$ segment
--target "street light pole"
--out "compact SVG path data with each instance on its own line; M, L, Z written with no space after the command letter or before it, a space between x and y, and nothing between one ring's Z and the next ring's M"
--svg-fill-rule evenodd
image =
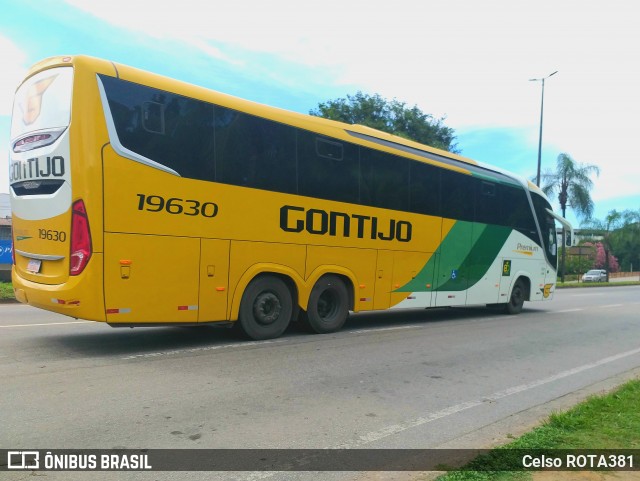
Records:
M529 81L542 81L541 107L540 117L539 136L538 151L537 168L536 185L540 187L541 167L541 155L542 137L543 121L544 99L544 88L545 80L559 72L555 71L543 78L529 79Z

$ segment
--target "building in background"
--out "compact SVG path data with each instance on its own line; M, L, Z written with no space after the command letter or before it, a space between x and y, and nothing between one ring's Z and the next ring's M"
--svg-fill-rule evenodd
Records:
M4 219L5 218L10 218L11 216L11 210L10 203L9 194L5 193L0 193L0 218Z

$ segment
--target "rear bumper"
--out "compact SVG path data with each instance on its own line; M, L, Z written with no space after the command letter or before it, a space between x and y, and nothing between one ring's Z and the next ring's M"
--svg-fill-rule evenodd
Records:
M103 283L102 269L103 261L101 253L94 253L88 266L80 276L71 276L65 283L51 285L34 282L23 278L16 272L15 265L12 271L12 280L16 298L19 302L50 311L76 318L97 321L106 322L103 293Z

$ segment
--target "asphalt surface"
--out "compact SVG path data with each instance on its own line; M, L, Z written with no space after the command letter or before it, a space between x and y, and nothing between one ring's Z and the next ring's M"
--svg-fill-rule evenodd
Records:
M308 335L293 327L281 338L272 341L246 342L227 329L209 327L189 328L174 327L114 329L102 324L81 321L16 304L0 304L0 449L295 448L433 448L446 446L480 448L493 444L531 426L558 406L631 377L640 364L640 286L559 290L550 303L526 303L522 315L509 316L482 308L442 309L352 315L342 332L326 335ZM372 473L185 473L111 473L90 473L90 479L160 479L392 479L388 474ZM45 479L88 479L87 473L47 473ZM11 479L33 479L26 473L7 473ZM393 479L404 479L415 474L404 474Z

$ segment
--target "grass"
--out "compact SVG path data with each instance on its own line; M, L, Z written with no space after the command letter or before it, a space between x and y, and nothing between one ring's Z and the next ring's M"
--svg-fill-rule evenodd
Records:
M523 451L566 449L636 449L640 448L640 380L633 380L609 394L591 397L568 411L551 415L544 424L512 442L475 459L460 471L453 471L437 478L440 481L458 481L511 480L530 479L530 473L519 471L490 471L495 466L504 466L506 462L514 461L514 466L518 466Z
M15 299L12 284L9 282L1 282L0 280L0 300L4 300Z

